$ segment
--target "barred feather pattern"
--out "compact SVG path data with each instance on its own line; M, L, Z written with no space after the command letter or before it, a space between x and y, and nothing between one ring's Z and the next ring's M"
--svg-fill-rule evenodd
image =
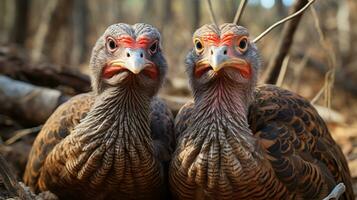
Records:
M176 119L175 128L178 139L178 145L171 164L169 177L173 194L176 199L321 199L327 196L334 186L340 182L344 182L348 189L342 199L350 199L353 195L347 165L342 153L339 148L334 142L322 120L308 102L290 92L271 86L262 87L256 90L253 98L248 95L247 89L242 88L238 89L230 85L216 82L216 84L206 88L201 94L196 94L195 102L184 106L180 111ZM307 119L303 118L307 112L316 117Z
M248 121L246 115L248 108L243 106L246 105L238 102L245 102L252 98L242 90L237 90L222 81L209 88L202 94L200 99L195 99L195 105L191 112L189 127L182 132L179 136L178 146L171 165L170 174L170 179L173 191L177 199L235 199L240 198L245 199L262 197L269 198L268 196L257 193L254 189L257 183L264 185L264 187L270 187L274 190L279 191L283 185L273 179L270 173L271 169L263 167L261 155L259 147L249 128Z
M150 98L144 96L139 94L132 88L109 88L96 98L93 107L75 128L70 135L65 138L51 151L46 160L39 179L39 186L40 190L50 190L67 198L94 199L133 199L154 199L159 195L157 191L161 186L163 182L163 174L160 163L154 156L153 147L153 142L150 133ZM84 190L88 192L78 192ZM109 194L113 196L106 196Z

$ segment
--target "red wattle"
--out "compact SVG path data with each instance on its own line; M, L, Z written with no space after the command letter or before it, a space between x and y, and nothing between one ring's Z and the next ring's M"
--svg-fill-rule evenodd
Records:
M121 66L114 65L110 66L107 65L106 68L105 66L102 74L104 78L108 79L112 77L116 74L117 74L121 71L127 70L127 69Z

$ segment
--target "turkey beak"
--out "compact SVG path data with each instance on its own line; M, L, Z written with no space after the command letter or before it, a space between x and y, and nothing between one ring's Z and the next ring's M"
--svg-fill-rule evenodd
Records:
M215 72L218 72L224 65L226 61L230 59L228 55L227 54L227 46L221 46L217 47L213 46L212 48L211 46L211 51L210 64L212 68Z
M212 68L215 72L217 72L223 68L226 67L230 67L239 70L239 71L244 78L250 78L252 73L252 69L251 68L250 63L243 59L238 56L229 56L228 53L228 47L226 46L222 46L218 47L211 47L211 51L210 64Z
M126 57L124 67L128 69L130 71L135 74L138 74L146 67L147 63L146 59L145 58L145 54L143 50L141 49L129 49L129 47L126 51Z

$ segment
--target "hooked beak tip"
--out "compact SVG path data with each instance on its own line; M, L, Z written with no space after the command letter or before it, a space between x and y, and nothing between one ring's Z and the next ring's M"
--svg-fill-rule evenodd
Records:
M221 68L221 66L213 65L211 65L212 68L214 72L218 72Z
M138 69L129 69L131 72L137 75L138 74L142 71Z

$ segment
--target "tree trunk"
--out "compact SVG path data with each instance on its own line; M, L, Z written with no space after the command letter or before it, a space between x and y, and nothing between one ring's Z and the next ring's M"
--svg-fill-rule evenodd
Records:
M28 26L29 6L31 2L30 0L16 0L16 12L15 16L14 23L11 33L11 41L12 41L18 44L23 45L25 42L27 34Z
M295 32L303 15L302 13L301 15L297 16L285 24L283 29L281 38L282 38L279 43L276 51L269 63L267 68L263 76L263 79L265 83L271 84L275 84L279 75L283 60L289 52L291 45L292 45ZM298 0L300 1L296 1L291 13L294 13L301 9L308 1L309 0Z

